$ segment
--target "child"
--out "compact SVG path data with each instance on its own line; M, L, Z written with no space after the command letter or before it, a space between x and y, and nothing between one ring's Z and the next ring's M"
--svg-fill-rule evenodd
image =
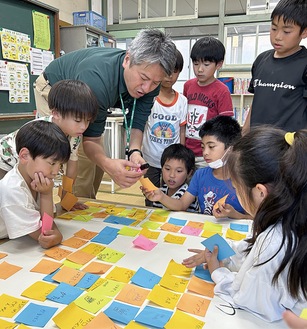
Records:
M271 21L270 40L274 49L260 54L256 59L252 67L252 78L248 91L254 94L252 105L243 128L244 133L249 131L250 127L263 124L270 124L288 131L296 131L307 127L307 50L304 46L300 46L301 40L307 37L307 4L306 0L280 0L274 9L271 15Z
M177 143L169 146L163 151L161 159L162 174L162 178L164 183L160 189L166 195L172 198L176 199L180 199L184 194L188 187L187 182L192 175L195 169L195 157L193 152L181 144ZM200 211L198 203L194 197L194 202L191 203L187 209L187 211L196 212ZM153 202L153 206L160 208L166 208L159 202Z
M233 150L230 154L227 163L232 182L236 189L239 199L246 210L254 216L252 232L251 237L243 241L231 243L236 255L225 261L223 266L217 259L218 247L214 248L213 252L190 249L195 255L182 262L189 268L205 262L215 283L215 293L234 306L247 310L269 322L280 320L285 310L301 311L306 306L307 292L307 212L306 208L307 192L306 186L307 176L307 130L287 134L282 130L267 126L253 129L233 146Z
M219 115L234 116L231 96L229 90L226 85L215 78L214 73L221 68L224 60L225 52L224 45L218 40L213 37L203 37L196 42L193 47L190 56L192 60L194 73L196 78L187 81L184 85L183 94L187 97L188 103L188 111L186 129L186 146L194 152L196 159L196 167L198 168L206 165L202 156L201 141L199 137L199 131L204 122Z
M161 83L159 95L156 99L153 106L144 130L142 151L144 159L148 162L150 166L144 176L147 177L157 186L161 186L161 166L160 161L163 150L168 146L175 143L185 144L185 129L187 110L187 101L186 97L174 90L172 87L176 82L183 67L183 58L180 52L176 49L176 62L174 72L169 76L165 76ZM152 206L152 204L148 199L145 202L147 206Z
M193 176L187 190L179 201L169 197L159 190L153 191L145 191L145 196L151 200L160 202L169 209L181 211L186 210L196 197L200 206L201 213L209 215L213 215L218 218L225 217L240 219L249 217L241 206L236 196L235 190L232 188L230 180L226 176L223 167L224 163L223 158L229 148L241 135L241 128L237 121L231 117L223 116L217 116L203 124L199 133L202 140L202 149L204 159L209 167L197 169ZM219 203L219 199L227 195L227 204ZM217 209L212 209L217 202L218 204Z
M52 229L42 232L42 218L45 213L53 218L53 180L58 173L62 165L68 161L71 152L69 142L63 131L56 125L50 122L39 120L30 122L21 127L16 135L16 151L18 155L18 162L4 177L0 182L0 238L8 237L12 239L27 235L36 240L44 248L49 248L62 242L62 235L54 222Z
M98 107L96 98L88 86L84 82L76 80L62 80L53 85L48 96L48 104L52 114L51 116L38 118L41 120L52 122L59 126L60 128L69 139L71 147L71 155L66 168L66 176L74 180L77 174L78 156L78 149L81 142L83 132L86 130L90 122L96 118ZM0 178L2 178L8 171L12 169L17 162L18 156L15 147L15 137L18 131L15 131L3 137L0 141ZM74 206L74 209L84 209L85 205L78 203Z
M304 319L299 317L291 311L288 310L283 313L283 318L285 322L286 322L289 328L294 329L307 329L307 319Z

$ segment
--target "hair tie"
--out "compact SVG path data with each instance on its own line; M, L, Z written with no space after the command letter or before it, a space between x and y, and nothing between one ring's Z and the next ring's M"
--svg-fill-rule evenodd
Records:
M293 144L294 140L294 138L295 132L287 132L284 137L286 142L291 146Z

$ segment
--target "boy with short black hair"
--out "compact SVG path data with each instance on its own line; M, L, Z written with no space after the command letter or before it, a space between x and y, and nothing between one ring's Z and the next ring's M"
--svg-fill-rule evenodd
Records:
M232 102L230 92L227 86L215 78L215 72L222 67L225 54L225 47L219 40L213 37L204 37L196 41L193 47L190 56L192 60L194 73L196 78L187 81L184 85L183 94L187 97L188 103L188 111L186 129L186 146L194 152L196 159L196 167L202 167L206 165L203 160L201 146L201 141L199 137L199 131L203 123L219 115L230 116L234 116Z
M155 185L159 187L161 184L161 172L162 172L160 160L162 154L166 147L172 144L177 143L185 144L185 130L187 111L187 101L186 97L174 90L173 86L176 82L183 67L183 57L179 50L176 49L176 62L174 71L170 76L165 76L161 83L159 95L157 97L152 108L146 124L143 136L143 147L142 145L143 158L147 161L150 166L144 176L149 178L153 183ZM152 206L152 204L149 200L145 200L146 206Z
M40 120L36 120L28 123L22 126L17 133L16 138L16 151L19 157L18 162L4 177L0 182L0 238L7 238L13 239L27 235L36 240L44 248L49 248L62 242L62 235L54 222L52 228L42 232L42 219L45 213L53 218L53 181L63 164L69 160L70 152L70 145L66 136L60 128L53 123Z
M162 174L163 184L160 188L161 191L170 197L175 199L179 199L183 196L186 191L188 187L188 182L192 176L195 170L195 158L194 153L183 145L179 143L168 146L163 152L161 159ZM194 212L198 212L200 211L198 203L195 197L194 200L187 209L187 211ZM153 202L153 206L160 208L166 208L159 202Z
M271 19L270 40L274 49L263 52L255 60L252 67L252 78L248 91L254 94L252 105L243 128L243 133L247 133L251 127L264 124L270 124L288 131L296 131L307 128L307 50L304 46L300 45L301 40L307 37L307 4L306 0L280 0L272 12Z
M179 200L175 200L166 195L159 190L149 191L143 189L146 197L153 201L159 201L170 210L182 211L186 210L196 197L202 213L209 215L213 215L217 218L223 218L227 217L236 219L251 218L245 212L238 200L234 189L223 168L225 161L225 157L227 152L237 139L241 137L241 128L237 121L231 117L223 116L218 116L204 123L200 130L201 144L204 159L208 167L197 169L190 182L188 189ZM223 197L227 197L225 202L220 201Z

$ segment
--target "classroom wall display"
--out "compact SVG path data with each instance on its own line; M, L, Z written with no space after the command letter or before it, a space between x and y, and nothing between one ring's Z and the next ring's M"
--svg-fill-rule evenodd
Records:
M60 48L59 17L58 9L34 0L21 0L17 1L5 0L0 0L1 43L2 50L0 54L0 134L4 134L18 128L23 122L19 121L25 118L32 119L36 108L33 90L33 84L38 75L42 72L47 62L58 56ZM13 80L13 75L6 71L10 67L12 72L16 72ZM50 40L41 41L47 36L50 36ZM35 16L35 27L34 25L33 16ZM43 31L40 26L45 26ZM9 123L14 122L13 126ZM32 57L35 52L35 58ZM10 90L12 86L14 90Z

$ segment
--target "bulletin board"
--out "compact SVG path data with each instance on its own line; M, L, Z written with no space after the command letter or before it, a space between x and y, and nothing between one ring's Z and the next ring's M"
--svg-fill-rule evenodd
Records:
M60 45L59 34L59 20L58 9L46 5L38 1L31 0L0 0L0 27L29 35L32 47L34 40L34 32L32 15L33 11L48 15L49 19L50 33L50 51L54 52L54 56L55 58L59 56ZM9 125L20 125L18 121L26 120L33 117L33 112L36 108L33 90L33 83L36 79L38 75L32 75L31 70L30 63L22 63L16 60L16 63L27 64L29 75L29 93L30 91L29 103L10 103L9 100L8 91L0 90L0 134L7 133L7 124L3 126L4 121L10 120ZM0 50L0 60L5 60L2 56L2 52ZM13 130L10 127L9 130Z

